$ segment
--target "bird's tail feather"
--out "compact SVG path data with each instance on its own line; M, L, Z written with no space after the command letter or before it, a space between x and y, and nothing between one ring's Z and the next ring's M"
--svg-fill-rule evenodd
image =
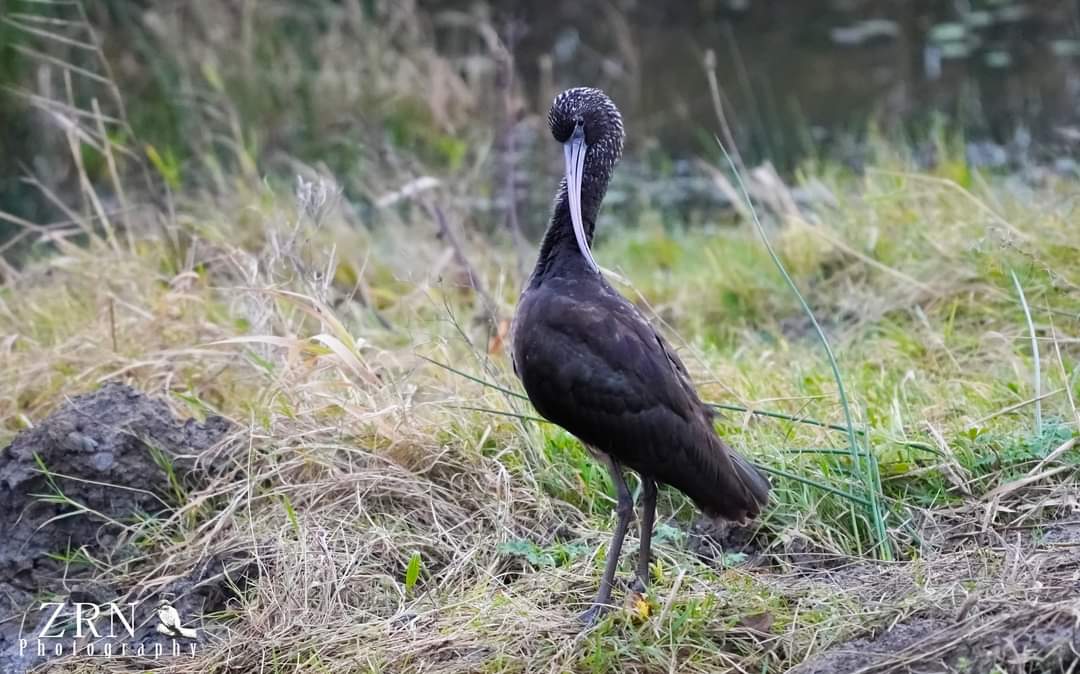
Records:
M731 451L730 455L738 479L746 489L754 506L749 516L756 517L767 503L771 485L768 479L760 469L738 453Z
M696 498L698 504L706 514L737 522L743 522L758 516L767 503L771 485L765 475L755 466L728 446L720 439L716 437L721 455L726 455L727 461L721 462L728 465L719 466L714 477L716 481L709 494L702 494L703 498Z

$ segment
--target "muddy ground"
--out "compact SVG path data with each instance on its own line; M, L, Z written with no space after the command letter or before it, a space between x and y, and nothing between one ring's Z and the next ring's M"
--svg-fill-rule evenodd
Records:
M1080 642L1075 601L997 609L965 619L952 619L948 617L917 617L877 630L876 634L852 640L834 647L791 670L791 674L939 673L1037 672L1045 674L1076 671Z
M885 617L859 635L830 646L792 670L792 674L950 673L979 674L994 672L1024 674L1070 673L1080 671L1080 522L1070 518L1020 530L988 531L971 537L951 550L932 552L920 560L891 565L860 563L838 571L807 570L803 583L833 585L837 594L855 593L866 610L884 609Z
M110 383L95 392L70 399L53 414L19 435L0 455L0 673L17 674L41 662L32 647L54 609L41 609L41 602L64 602L63 615L70 615L75 602L103 604L121 597L131 602L139 589L111 587L97 583L91 558L101 564L123 564L138 553L127 526L135 517L168 512L175 504L166 466L171 466L174 480L194 486L202 479L197 460L200 454L221 443L230 430L230 423L222 417L210 417L204 422L178 420L167 404L120 383ZM208 559L185 577L177 578L152 597L140 597L135 616L138 626L134 641L149 647L172 640L157 631L155 613L160 596L167 596L186 624L202 613L223 606L227 592L221 572L225 560ZM49 634L66 633L65 647L70 650L71 625L56 620ZM31 648L20 654L20 638L29 640Z
M782 544L752 537L753 529L700 518L691 531L687 545L706 562L722 566L724 555L742 554L742 565L758 569L757 579L793 603L810 594L849 602L866 615L862 632L851 635L831 635L839 638L791 670L791 674L936 674L941 673L974 674L1072 674L1080 671L1080 521L1070 509L1062 509L1060 518L1021 527L966 526L928 536L934 539L920 558L904 562L884 563L826 555L799 538ZM771 635L756 630L755 638L765 644ZM789 659L797 660L805 654L789 653Z

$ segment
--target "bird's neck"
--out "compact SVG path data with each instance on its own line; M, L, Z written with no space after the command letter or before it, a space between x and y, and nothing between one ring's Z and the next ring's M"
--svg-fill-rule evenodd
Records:
M532 275L533 284L539 282L543 277L563 271L591 270L579 248L574 235L565 178L559 186L552 215L542 243L536 265ZM586 239L591 248L598 213L610 179L610 170L603 170L599 167L590 167L587 160L582 181L582 217Z

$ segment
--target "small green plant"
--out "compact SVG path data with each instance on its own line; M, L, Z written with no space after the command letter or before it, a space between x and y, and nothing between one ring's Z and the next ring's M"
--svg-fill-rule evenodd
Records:
M405 573L405 589L407 594L411 594L415 587L420 576L421 568L421 557L419 552L414 552L410 558Z
M541 546L531 541L523 539L518 539L503 543L499 547L499 553L524 560L534 567L540 568L564 566L590 553L590 547L581 542L557 543L546 546Z

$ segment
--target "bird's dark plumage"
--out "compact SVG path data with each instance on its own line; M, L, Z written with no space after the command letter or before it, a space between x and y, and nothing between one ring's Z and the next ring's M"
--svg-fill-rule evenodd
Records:
M528 326L529 334L515 337L515 357L521 380L536 409L546 418L568 430L587 445L610 456L631 469L684 491L705 513L739 521L758 514L766 499L769 485L757 471L723 443L713 430L710 411L698 398L678 357L626 299L613 290L598 274L580 278L551 278L535 292L526 292L518 309L522 326Z
M739 521L758 515L767 501L769 484L764 475L725 444L714 432L711 411L700 401L680 360L637 309L607 283L592 261L590 249L597 214L613 168L621 153L624 135L621 117L611 100L599 89L573 88L557 96L548 117L552 134L566 149L567 177L559 187L553 212L534 271L520 299L513 326L513 354L515 369L539 414L568 430L608 463L619 491L619 523L592 618L610 597L610 586L632 505L620 472L623 465L640 473L646 486L639 581L647 584L649 543L655 502L655 482L671 485L687 494L707 514Z

